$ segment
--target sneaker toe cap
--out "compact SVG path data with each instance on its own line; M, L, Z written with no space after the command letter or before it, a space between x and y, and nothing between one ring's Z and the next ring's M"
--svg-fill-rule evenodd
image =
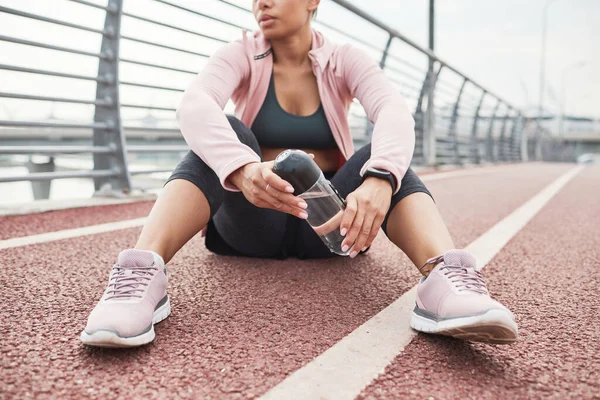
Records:
M457 317L479 315L493 309L498 309L508 312L514 321L514 315L502 304L486 295L481 295L473 294L471 295L452 296L452 298L448 298L443 303L441 307L441 315L445 317Z
M152 327L153 310L149 307L145 307L139 304L103 304L96 307L89 316L85 330L89 335L101 330L108 331L112 331L120 337L124 338L137 336L146 332Z

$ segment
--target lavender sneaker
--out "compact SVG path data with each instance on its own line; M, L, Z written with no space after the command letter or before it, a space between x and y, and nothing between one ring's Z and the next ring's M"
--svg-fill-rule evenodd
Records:
M421 279L417 289L416 304L411 317L411 327L418 331L451 336L462 339L500 344L508 344L517 341L518 328L513 315L506 307L491 298L482 275L476 268L476 260L471 254L463 250L452 250L439 257L428 260L427 264L438 264L431 271L428 276Z
M85 329L81 334L80 339L86 345L102 347L133 347L149 343L155 339L154 325L170 315L170 303L166 292L167 284L167 272L161 257L155 253L148 251L132 249L121 251L118 257L118 262L114 265L110 275L108 285L101 299L89 316Z

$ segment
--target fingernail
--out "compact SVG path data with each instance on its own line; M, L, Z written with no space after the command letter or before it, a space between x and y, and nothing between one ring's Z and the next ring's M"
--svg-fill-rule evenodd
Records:
M345 252L349 249L349 246L348 245L344 245L342 248L342 251Z
M369 247L367 246L365 247L361 250L363 252Z
M354 251L350 254L351 259L352 258L356 257L357 253L358 252Z
M343 228L340 233L341 233L342 236L345 236L347 232L347 229L345 228Z
M287 186L286 189L287 192L292 193L294 192L294 188L291 186Z
M300 218L305 219L309 216L308 215L306 212L302 212L299 214Z
M304 202L300 202L299 201L298 206L305 209L307 208L307 204Z

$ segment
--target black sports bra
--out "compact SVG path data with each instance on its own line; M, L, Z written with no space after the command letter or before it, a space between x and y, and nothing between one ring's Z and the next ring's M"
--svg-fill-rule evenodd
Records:
M322 103L314 114L307 116L299 116L288 113L280 106L276 96L273 73L272 72L267 94L263 104L253 123L251 128L259 144L264 147L283 148L333 149L338 148L325 115Z

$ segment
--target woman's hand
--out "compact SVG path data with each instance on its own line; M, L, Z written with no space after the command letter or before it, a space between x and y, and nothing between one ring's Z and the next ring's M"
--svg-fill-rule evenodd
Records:
M240 189L247 200L254 205L261 208L269 208L291 214L305 220L308 216L306 211L307 205L304 200L291 194L295 191L291 184L281 178L273 172L274 161L269 161L260 163L256 162L247 164L232 173L229 178L232 183Z
M371 245L381 226L390 207L392 194L392 187L389 182L375 177L368 177L358 189L348 195L346 199L346 206L340 227L341 235L346 236L342 244L342 251L345 251L352 246L350 257L353 258L362 250L364 250Z

